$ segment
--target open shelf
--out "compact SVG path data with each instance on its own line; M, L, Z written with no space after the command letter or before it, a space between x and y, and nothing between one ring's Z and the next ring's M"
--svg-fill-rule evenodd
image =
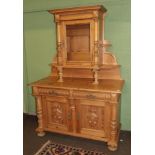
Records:
M70 61L90 61L90 24L75 24L73 25L66 25L67 44L67 60Z

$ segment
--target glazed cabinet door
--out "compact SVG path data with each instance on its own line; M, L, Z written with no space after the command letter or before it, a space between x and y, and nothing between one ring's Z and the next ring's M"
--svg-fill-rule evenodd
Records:
M77 103L77 108L78 106L77 112L78 128L78 132L84 135L103 138L107 137L108 133L107 131L108 131L110 119L110 112L108 108L104 102L105 101L91 100L78 100Z
M43 108L45 116L45 126L47 130L60 131L67 131L69 130L69 126L67 117L68 113L68 100L64 97L56 97L46 96L44 97L43 98Z

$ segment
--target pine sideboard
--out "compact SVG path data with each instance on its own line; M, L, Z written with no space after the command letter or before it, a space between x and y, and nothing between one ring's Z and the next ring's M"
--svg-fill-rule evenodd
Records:
M49 13L54 14L56 25L57 49L55 58L50 65L51 67L51 72L49 76L37 81L31 83L32 89L32 94L35 98L36 102L36 109L38 120L38 128L36 129L38 136L43 136L46 131L86 138L96 140L107 142L109 150L115 151L118 146L119 133L121 125L120 124L120 110L121 92L125 81L121 79L120 72L120 66L117 62L115 56L108 51L108 47L112 45L104 39L104 21L106 10L103 6L98 5L96 6L89 6L63 9L49 10Z

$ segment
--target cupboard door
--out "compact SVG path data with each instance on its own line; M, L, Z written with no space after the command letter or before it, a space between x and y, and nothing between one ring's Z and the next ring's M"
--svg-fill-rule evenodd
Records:
M46 128L50 129L50 130L54 129L52 130L68 131L68 122L67 118L68 110L68 100L63 97L44 97L44 106L46 121Z
M79 100L77 104L78 110L77 108L78 128L80 129L78 129L81 134L98 137L102 137L102 138L106 137L106 131L105 131L107 127L107 121L109 120L105 120L107 116L106 116L107 114L105 109L106 109L104 101L90 100Z

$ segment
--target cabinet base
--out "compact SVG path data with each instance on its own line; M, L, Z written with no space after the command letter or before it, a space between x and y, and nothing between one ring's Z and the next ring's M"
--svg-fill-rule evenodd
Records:
M103 142L107 142L108 143L108 142L107 138L92 137L91 135L91 137L89 136L78 134L73 133L75 134L72 133L71 135L71 133L58 131L59 130L55 131L47 128L43 130L55 133L58 133L64 135L68 135L78 137L85 138L93 140L98 140ZM108 145L108 149L111 151L116 151L118 149L117 140L116 143L107 144ZM41 137L43 137L46 133L43 131L38 132L37 130L37 135ZM117 138L119 137L118 135Z

